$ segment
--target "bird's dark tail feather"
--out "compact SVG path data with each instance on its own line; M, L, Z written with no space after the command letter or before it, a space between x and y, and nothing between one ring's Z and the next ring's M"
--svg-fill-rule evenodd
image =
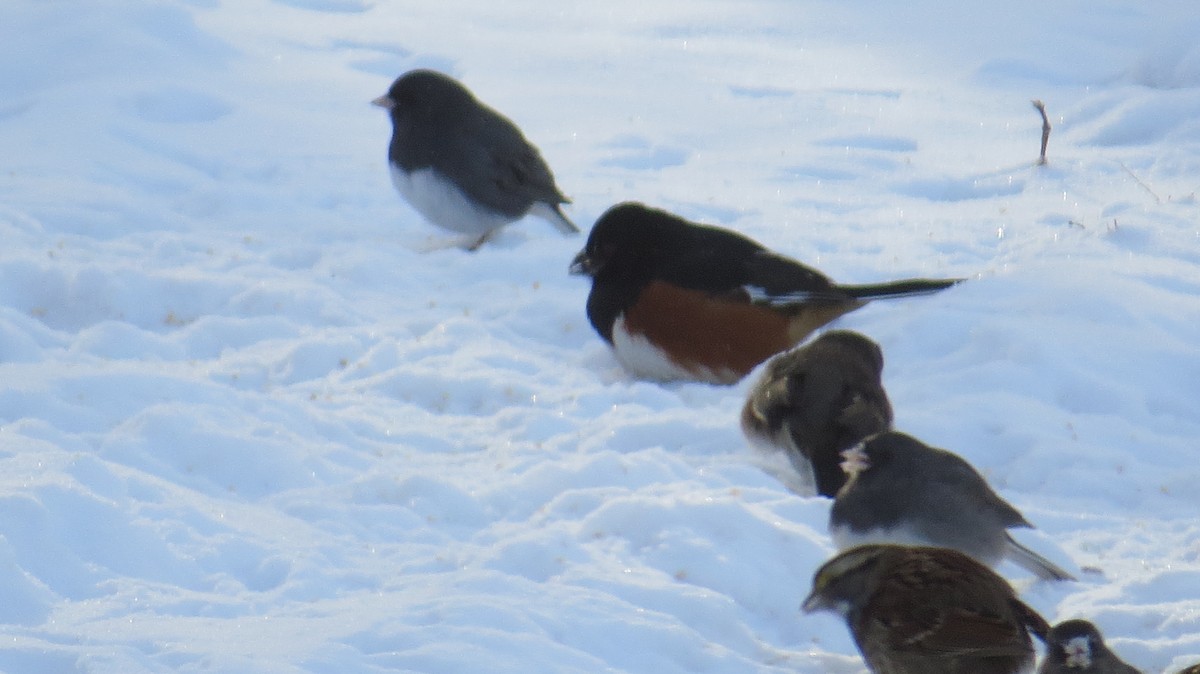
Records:
M865 300L883 298L905 297L930 294L948 288L964 281L966 279L907 279L874 284L848 285L838 285L836 289L856 299Z
M530 212L541 217L551 223L559 232L569 235L579 233L580 229L568 218L561 208L561 204L551 204L547 202L536 202L531 208Z
M1006 555L1008 559L1036 575L1042 580L1075 580L1074 576L1049 560L1019 543L1009 535L1007 539Z

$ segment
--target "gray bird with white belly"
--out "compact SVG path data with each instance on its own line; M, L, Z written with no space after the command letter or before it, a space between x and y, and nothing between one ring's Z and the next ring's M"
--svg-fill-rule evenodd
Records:
M389 111L393 129L388 155L393 183L402 196L432 224L471 237L469 249L475 250L501 228L531 213L544 218L566 235L580 231L562 212L561 205L570 202L558 188L546 162L513 122L476 99L463 85L442 73L423 69L411 71L396 79L387 93L371 102Z
M872 437L843 453L843 468L850 477L836 497L830 513L829 529L839 550L866 543L894 543L954 548L991 567L1007 558L1043 579L1071 580L1073 575L1011 538L1008 528L1033 528L1020 512L994 492L983 478L967 461L950 452L929 446L903 433L889 431Z

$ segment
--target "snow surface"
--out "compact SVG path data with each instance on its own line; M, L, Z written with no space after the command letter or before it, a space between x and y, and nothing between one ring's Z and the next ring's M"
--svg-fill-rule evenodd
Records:
M366 0L8 2L0 28L0 664L2 672L648 672L862 672L863 665L838 618L797 611L816 567L831 554L826 500L797 498L761 469L736 425L746 388L631 382L584 318L587 283L565 272L581 243L529 218L474 254L457 249L398 199L384 165L389 120L368 102L410 67L443 68L518 122L547 158L583 227L616 201L635 199L742 231L847 283L943 274L975 279L937 296L873 304L836 322L880 341L898 428L967 457L1036 525L1030 545L1081 570L1079 583L1039 584L1015 567L1000 569L1048 619L1091 618L1123 657L1150 673L1200 661L1200 205L1200 13L1194 0L967 3L803 0L543 2L374 2ZM1041 127L1032 99L1044 100L1054 123L1047 166L1035 166Z

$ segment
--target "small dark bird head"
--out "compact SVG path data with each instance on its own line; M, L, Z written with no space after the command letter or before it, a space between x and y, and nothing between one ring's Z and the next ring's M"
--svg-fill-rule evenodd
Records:
M395 80L386 94L373 100L372 104L388 110L394 120L410 117L422 117L427 118L443 114L449 110L462 109L475 103L474 96L462 85L452 78L436 71L425 69L417 69L406 73Z
M671 251L685 244L691 236L690 229L696 225L665 211L651 208L636 202L623 202L608 209L594 224L585 247L574 259L570 267L570 273L595 277L607 271L614 271L616 266L645 268L669 255Z
M1047 636L1047 658L1064 666L1068 669L1089 670L1095 660L1108 650L1098 629L1092 622L1080 619L1072 619L1060 623L1051 628Z

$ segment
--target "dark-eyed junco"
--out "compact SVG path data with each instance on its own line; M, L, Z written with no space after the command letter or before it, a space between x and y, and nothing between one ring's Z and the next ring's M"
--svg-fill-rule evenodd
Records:
M840 466L842 451L854 446L869 436L889 429L893 419L892 409L881 382L883 355L878 345L860 333L843 330L832 330L803 345L773 357L750 392L742 411L741 424L744 433L754 446L768 455L781 453L787 457L798 480L782 479L802 495L818 494L832 498L846 481L846 475Z
M1030 633L1043 639L1048 627L1044 619L1017 598L1011 587L991 570L958 551L944 548L870 545L848 549L822 566L814 576L812 591L801 607L807 612L826 610L842 615L870 670L877 674L1013 674L1030 671L1035 658Z
M1141 674L1138 670L1124 662L1107 647L1099 631L1093 623L1080 619L1073 619L1059 623L1050 629L1046 643L1046 655L1038 670L1038 674Z
M1068 572L1014 540L1007 529L1032 526L1014 507L998 496L971 465L953 453L927 445L903 433L890 431L872 436L861 444L842 453L849 479L837 495L831 509L829 527L839 550L867 543L895 543L939 546L956 549L992 567L1007 558L1044 579L1065 580L1074 578Z
M730 384L739 380L765 359L797 344L817 328L865 304L869 299L931 293L954 285L959 279L936 280L916 279L866 285L837 285L819 272L764 248L753 240L732 231L693 223L667 212L629 201L610 208L594 224L585 247L571 264L571 273L592 276L592 287L587 303L587 317L600 336L611 345L618 361L634 377L658 381L678 380Z
M407 72L394 82L387 93L371 102L389 111L393 129L388 155L393 183L406 200L432 224L472 237L474 250L498 229L532 213L544 218L565 234L576 233L580 230L562 213L561 205L569 202L556 185L552 173L538 151L509 119L477 100L463 85L442 73L423 69Z

